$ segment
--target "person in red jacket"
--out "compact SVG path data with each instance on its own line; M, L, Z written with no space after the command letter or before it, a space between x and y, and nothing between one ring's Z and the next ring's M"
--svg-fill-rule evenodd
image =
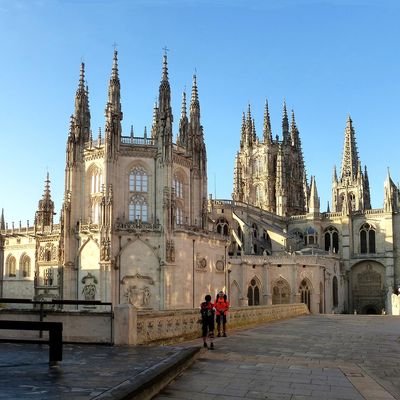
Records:
M214 345L213 341L214 337L215 322L215 307L211 300L212 299L210 295L205 295L205 301L201 303L200 307L202 328L203 346L212 350L214 349ZM208 347L207 342L207 335L210 341L210 347Z
M222 291L220 291L217 296L216 301L215 299L216 319L217 323L218 337L221 337L221 324L222 326L223 336L225 337L227 336L226 331L227 317L227 313L229 309L229 302L227 299L227 295Z

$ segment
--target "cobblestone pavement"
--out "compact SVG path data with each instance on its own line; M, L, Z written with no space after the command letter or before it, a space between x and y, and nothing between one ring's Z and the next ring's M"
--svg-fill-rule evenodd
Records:
M311 315L267 324L256 328L229 333L229 338L218 338L215 342L215 351L204 350L195 363L167 386L155 399L160 400L174 399L207 400L265 399L272 400L321 400L325 399L356 400L385 400L400 399L400 317L384 316L339 315Z

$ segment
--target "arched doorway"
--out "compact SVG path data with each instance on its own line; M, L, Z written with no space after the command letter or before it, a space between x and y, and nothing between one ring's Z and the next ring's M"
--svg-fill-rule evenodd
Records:
M380 314L385 307L386 292L385 291L385 270L384 266L377 262L373 261L364 261L352 267L351 273L352 283L352 290L353 310L361 314Z

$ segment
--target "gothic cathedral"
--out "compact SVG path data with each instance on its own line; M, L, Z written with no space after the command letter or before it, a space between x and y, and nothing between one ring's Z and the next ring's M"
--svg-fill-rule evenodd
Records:
M234 307L303 302L315 313L399 313L396 293L400 283L399 250L400 246L399 191L388 174L384 187L383 209L371 209L368 174L359 159L353 122L349 116L345 127L343 157L339 176L334 168L332 183L332 211L321 212L315 176L307 178L300 135L293 110L290 119L284 103L281 136L273 136L267 102L265 106L262 137L258 137L250 106L243 116L238 151L234 161L234 177L232 199L213 199L207 192L207 162L205 137L201 123L197 77L194 75L189 107L184 92L178 130L174 138L167 56L163 56L162 75L150 133L145 129L142 137L122 133L122 112L117 52L115 50L108 90L104 128L93 138L89 102L89 92L82 63L66 147L65 185L63 202L58 224L54 220L55 210L51 195L49 174L46 179L43 196L38 203L34 224L25 226L6 223L3 210L0 221L0 297L6 298L99 300L116 304L129 303L142 310L168 310L198 307L205 294L225 290Z

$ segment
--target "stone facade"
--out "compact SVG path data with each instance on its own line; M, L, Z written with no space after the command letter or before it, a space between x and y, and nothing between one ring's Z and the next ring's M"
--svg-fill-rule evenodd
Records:
M122 112L117 52L115 50L109 83L104 128L93 138L84 63L81 68L66 147L65 188L59 223L54 223L54 204L51 198L49 175L32 226L17 226L6 224L3 212L0 221L0 296L45 299L101 300L115 304L130 304L141 310L169 310L197 308L207 293L215 294L220 288L227 292L233 306L284 304L304 302L313 313L347 312L372 313L391 312L391 296L400 284L399 248L400 224L398 220L399 190L387 176L383 209L371 209L367 168L362 169L357 150L355 132L351 118L347 121L340 175L334 170L332 188L332 211L321 212L315 176L307 180L300 135L293 112L290 124L285 104L282 121L282 136L273 137L268 107L266 103L262 137L258 138L250 107L243 117L239 147L235 162L232 200L207 198L207 165L206 148L201 121L197 79L194 75L189 107L183 92L181 113L174 143L171 97L166 54L163 59L162 75L151 128L140 136L122 133Z

